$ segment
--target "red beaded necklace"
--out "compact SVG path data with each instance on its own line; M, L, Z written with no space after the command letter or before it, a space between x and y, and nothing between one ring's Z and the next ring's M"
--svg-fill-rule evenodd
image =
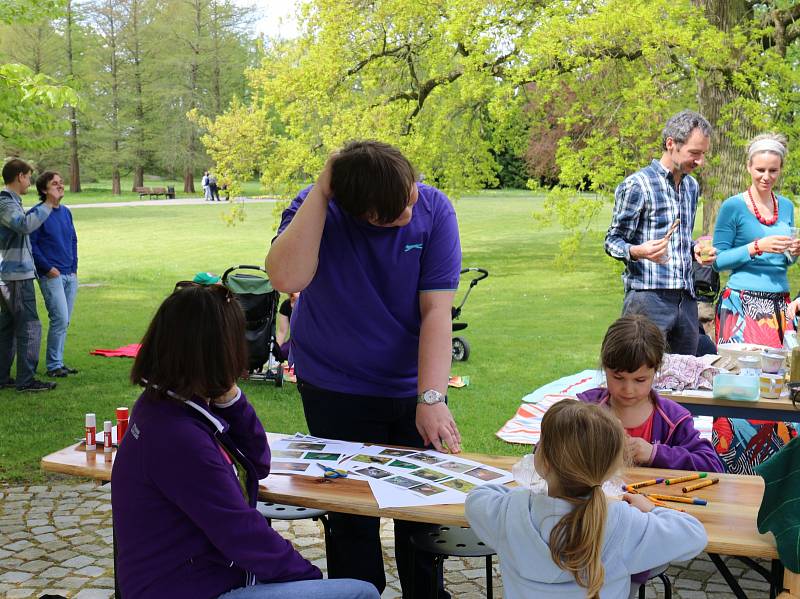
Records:
M778 208L776 196L773 192L770 192L773 205L773 215L769 220L762 217L752 195L750 187L748 188L747 193L750 200L753 211L757 219L763 224L769 226L774 225L778 219Z

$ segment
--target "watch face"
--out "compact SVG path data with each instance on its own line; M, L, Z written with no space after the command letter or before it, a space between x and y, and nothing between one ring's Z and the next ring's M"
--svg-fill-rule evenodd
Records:
M425 403L432 404L442 401L442 394L435 390L430 389L424 392L423 396L423 400Z

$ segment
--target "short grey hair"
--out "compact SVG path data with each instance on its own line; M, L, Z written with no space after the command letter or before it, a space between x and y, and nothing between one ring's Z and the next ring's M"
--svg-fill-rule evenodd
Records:
M670 118L667 122L662 133L662 139L663 149L666 149L666 140L671 137L678 147L684 145L694 129L700 129L701 133L706 137L710 137L713 129L707 119L697 112L689 110L683 110Z

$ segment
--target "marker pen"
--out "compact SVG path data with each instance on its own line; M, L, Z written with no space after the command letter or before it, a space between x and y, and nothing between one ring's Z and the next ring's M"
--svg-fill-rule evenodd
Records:
M119 407L116 409L117 429L117 445L119 446L121 443L128 426L129 412L127 407Z
M85 416L85 441L86 451L96 451L96 417L94 413L87 413Z

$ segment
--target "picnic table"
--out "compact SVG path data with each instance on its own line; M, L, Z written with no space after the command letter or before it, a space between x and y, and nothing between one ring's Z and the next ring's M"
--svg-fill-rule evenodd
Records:
M708 500L708 506L681 505L702 522L708 535L707 551L737 597L747 598L719 556L737 556L744 559L765 558L773 560L772 572L768 572L749 561L750 565L771 581L774 591L779 591L782 583L785 592L780 599L800 599L800 575L783 568L778 559L775 540L772 534L759 534L756 519L764 489L763 479L755 476L719 474L720 482L697 493ZM333 480L306 476L274 474L260 482L259 496L262 500L346 513L468 527L463 504L386 508L379 508L366 481L347 478ZM41 461L43 470L105 481L110 481L116 451L106 460L101 447L95 452L86 452L84 442L78 442L44 457ZM626 469L623 476L626 483L660 477L678 477L688 473L683 471L634 467ZM518 458L507 456L494 456L463 453L463 457L508 470Z

